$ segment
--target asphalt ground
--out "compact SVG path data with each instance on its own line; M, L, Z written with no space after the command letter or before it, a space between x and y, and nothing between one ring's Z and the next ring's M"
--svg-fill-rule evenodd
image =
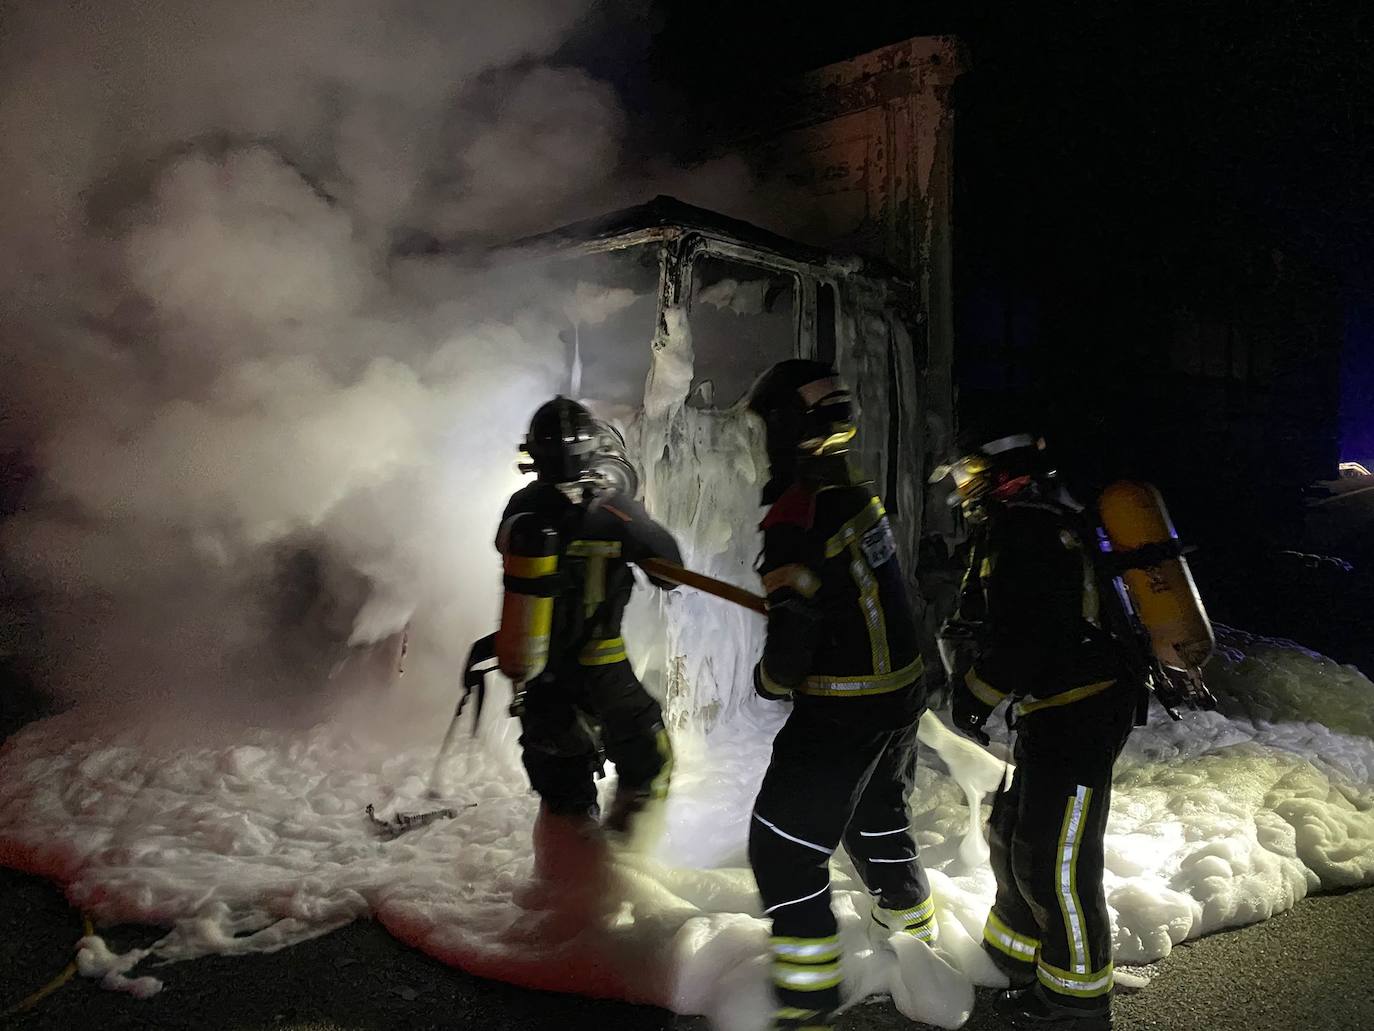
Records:
M41 1029L288 1029L292 1031L477 1028L492 1031L556 1028L560 1031L707 1031L707 1022L652 1008L526 990L477 978L439 963L395 940L380 926L365 921L274 954L208 958L135 970L162 978L165 990L146 1001L103 989L95 982L76 975L24 1012L4 1018L3 1027ZM1369 1031L1374 1025L1374 888L1304 899L1295 909L1259 925L1215 935L1177 948L1166 960L1142 970L1152 979L1146 988L1117 995L1117 1027L1155 1031L1197 1028L1218 1031ZM70 961L83 923L52 883L10 870L0 870L0 1008L8 1008L53 981ZM840 1031L917 1031L885 1000L866 1003L840 1017ZM150 944L162 932L153 928L127 926L100 930L116 950ZM992 992L982 991L967 1031L991 1031L1005 1026L990 1012Z

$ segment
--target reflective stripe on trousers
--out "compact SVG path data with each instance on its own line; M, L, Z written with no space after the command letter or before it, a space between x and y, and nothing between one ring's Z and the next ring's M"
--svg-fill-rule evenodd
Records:
M892 910L875 904L871 912L872 917L880 926L894 933L905 933L929 944L938 940L938 925L935 920L935 905L933 896L928 896L925 900L914 906L899 910Z
M793 992L817 992L836 987L841 982L840 961L841 952L838 934L812 938L774 936L769 940L773 958L773 981L778 988Z

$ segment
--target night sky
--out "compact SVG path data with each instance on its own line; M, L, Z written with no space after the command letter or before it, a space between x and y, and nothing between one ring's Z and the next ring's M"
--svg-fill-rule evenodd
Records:
M960 379L966 395L1020 393L1083 418L1065 425L1070 434L1110 423L1120 383L1168 341L1170 312L1177 307L1215 309L1218 296L1243 309L1265 301L1265 260L1281 263L1296 304L1320 311L1331 323L1318 329L1305 308L1285 316L1346 353L1341 457L1374 455L1374 375L1370 309L1374 275L1374 22L1368 5L1298 2L1152 4L1146 17L1123 14L1126 4L849 3L827 7L699 0L689 4L664 3L626 39L624 52L591 59L597 72L617 80L649 144L689 154L717 110L740 104L758 84L920 34L953 32L967 44L971 68L958 87L956 153ZM607 4L607 17L637 7Z
M956 376L965 426L1007 410L1033 414L1081 495L1122 474L1159 483L1186 539L1199 546L1192 565L1215 617L1351 655L1374 576L1331 578L1292 553L1321 547L1306 538L1304 507L1314 481L1334 476L1339 459L1374 459L1374 59L1374 4L1295 2L1150 4L1147 15L1124 14L1125 5L1099 3L847 3L824 7L700 0L663 6L596 69L621 85L647 147L671 146L690 157L721 112L746 102L758 85L920 34L956 34L966 44L970 69L956 86L955 205ZM1237 346L1268 348L1273 360L1251 379L1180 376L1177 356L1196 348L1189 324Z

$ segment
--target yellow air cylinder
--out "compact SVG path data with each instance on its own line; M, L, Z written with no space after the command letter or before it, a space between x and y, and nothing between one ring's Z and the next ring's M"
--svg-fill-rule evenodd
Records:
M521 683L539 676L547 662L558 571L558 536L532 513L521 513L511 517L501 529L499 544L504 564L504 592L500 624L495 641L495 651L500 671L514 682Z
M1132 552L1138 552L1139 567L1125 569L1121 575L1138 618L1149 633L1156 656L1167 667L1182 670L1201 668L1216 647L1213 631L1185 559L1178 553L1176 532L1161 495L1152 485L1122 480L1105 488L1099 500L1099 515L1116 557L1130 559Z

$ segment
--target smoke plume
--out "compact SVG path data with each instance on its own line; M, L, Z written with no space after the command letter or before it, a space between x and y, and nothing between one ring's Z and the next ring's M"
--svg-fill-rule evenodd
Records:
M319 637L360 647L411 634L408 697L451 691L466 643L492 626L498 570L490 543L504 495L516 485L514 445L538 400L567 385L566 308L534 279L485 270L469 255L398 259L392 244L416 231L477 246L553 225L634 191L621 149L624 116L613 90L555 56L585 12L574 0L230 0L79 3L5 3L0 56L0 333L5 369L0 379L0 456L30 471L17 513L2 526L6 578L44 618L20 648L64 699L103 700L142 712L153 699L202 714L217 709L320 715L322 689L291 686Z

